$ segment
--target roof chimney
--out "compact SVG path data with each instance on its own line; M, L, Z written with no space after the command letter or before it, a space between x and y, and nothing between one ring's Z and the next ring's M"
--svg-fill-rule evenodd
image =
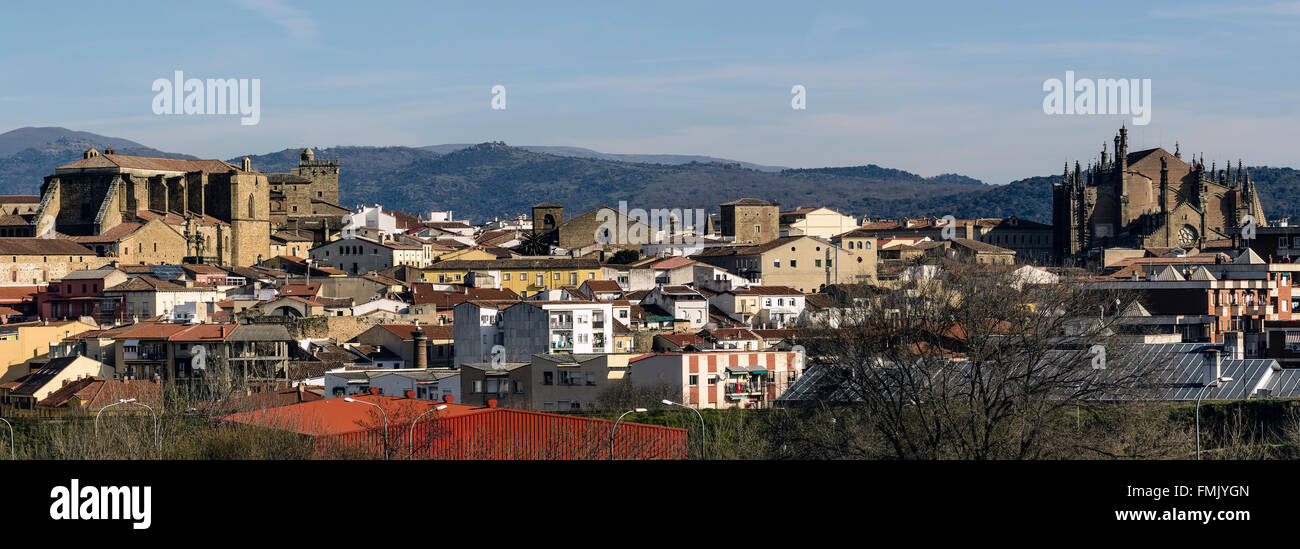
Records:
M1202 386L1218 385L1218 381L1222 376L1220 351L1217 349L1207 349L1203 351L1203 373Z
M251 171L251 159L246 156L241 159L241 166L243 171Z
M369 390L369 394L372 395L379 395L380 393L380 389L378 388L370 388Z
M428 351L427 336L424 331L417 327L413 335L414 359L416 369L426 369L428 366Z
M411 390L407 390L404 394L407 399L415 399L416 397L416 392Z
M454 396L450 395L444 395L442 398L442 402L447 404L451 404L454 403Z
M487 401L487 407L490 408L496 408L499 402L495 399L490 399L488 400Z

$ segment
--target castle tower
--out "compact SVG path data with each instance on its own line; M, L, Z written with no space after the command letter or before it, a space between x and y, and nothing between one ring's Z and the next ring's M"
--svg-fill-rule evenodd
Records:
M533 231L539 233L544 233L558 228L563 222L563 209L562 205L547 202L533 206L532 211Z
M299 167L290 171L291 173L312 181L309 190L310 199L324 201L333 204L339 204L338 182L339 178L339 163L338 159L330 160L316 160L314 151L308 147L301 150Z

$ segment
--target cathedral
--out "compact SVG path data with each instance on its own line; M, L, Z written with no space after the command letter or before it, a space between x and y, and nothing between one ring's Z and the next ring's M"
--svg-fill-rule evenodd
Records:
M1128 152L1127 128L1121 128L1114 140L1114 157L1109 157L1104 144L1098 161L1085 167L1076 162L1072 171L1067 163L1061 181L1053 186L1053 223L1057 259L1064 264L1076 263L1103 248L1182 248L1189 251L1232 238L1234 231L1253 219L1257 227L1266 226L1264 214L1253 182L1239 160L1235 171L1229 162L1220 170L1215 163L1207 169L1203 158L1185 162L1178 147L1171 153L1162 148Z
M254 170L246 156L239 165L218 160L191 160L117 155L110 147L102 153L90 147L79 161L59 166L52 175L46 177L41 188L41 201L31 221L34 236L66 238L85 245L101 256L118 257L127 262L168 263L202 263L241 266L254 265L272 257L271 237L276 229L337 229L339 216L348 212L338 204L338 160L316 160L311 149L303 149L300 165L292 174L267 174ZM329 234L312 235L326 241ZM136 246L123 245L128 237ZM136 235L142 231L148 233L147 239Z

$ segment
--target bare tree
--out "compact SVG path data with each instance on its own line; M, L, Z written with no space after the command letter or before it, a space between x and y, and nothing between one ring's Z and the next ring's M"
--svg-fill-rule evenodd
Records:
M1129 354L1116 317L1133 301L1133 295L1070 284L1031 284L1009 271L972 267L955 272L940 269L933 278L903 282L893 292L851 288L840 292L837 305L796 339L823 374L823 380L836 388L836 398L854 410L849 421L864 421L884 445L883 457L907 459L1032 459L1053 455L1057 432L1075 425L1070 420L1077 409L1091 409L1113 401L1141 398L1150 366L1121 360ZM845 426L836 416L837 429Z

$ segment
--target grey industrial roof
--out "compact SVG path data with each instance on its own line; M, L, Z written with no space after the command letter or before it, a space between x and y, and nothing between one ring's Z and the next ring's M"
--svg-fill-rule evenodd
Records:
M1113 377L1141 372L1147 380L1136 395L1103 394L1097 400L1123 400L1127 398L1152 398L1171 401L1214 400L1237 400L1251 398L1300 398L1300 369L1283 369L1274 359L1238 359L1220 358L1220 376L1233 378L1231 382L1216 386L1203 386L1206 359L1204 350L1222 350L1222 345L1205 343L1180 343L1176 344L1143 344L1124 349L1120 356L1112 356L1106 375ZM789 402L808 401L852 402L861 400L850 386L835 374L835 365L813 364L776 400ZM1060 350L1052 353L1050 360L1076 360L1088 350ZM954 363L959 372L965 363Z

